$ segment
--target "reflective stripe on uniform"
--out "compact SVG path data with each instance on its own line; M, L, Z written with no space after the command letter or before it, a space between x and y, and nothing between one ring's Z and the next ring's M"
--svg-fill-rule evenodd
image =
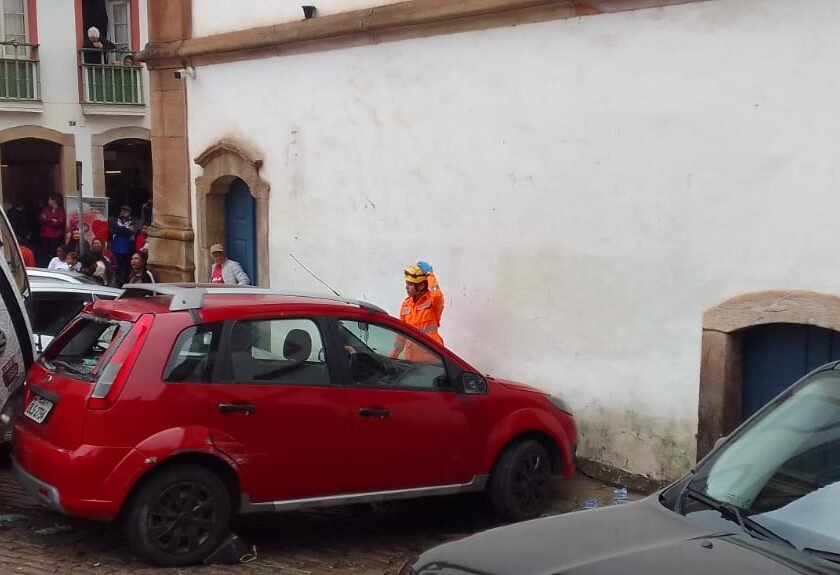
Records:
M420 310L428 309L430 307L432 303L430 299L423 302L417 306L417 309Z
M407 315L411 313L412 308L410 307L402 307L401 311L401 315Z
M436 333L438 330L438 326L427 326L429 327L424 327L421 331L425 333Z

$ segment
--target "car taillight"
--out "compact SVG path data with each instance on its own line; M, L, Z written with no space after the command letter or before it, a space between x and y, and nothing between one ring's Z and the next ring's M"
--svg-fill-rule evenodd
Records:
M142 348L143 343L153 321L151 315L144 315L138 320L118 344L117 348L109 359L98 377L92 393L88 401L88 409L106 409L110 408L125 383L133 365Z

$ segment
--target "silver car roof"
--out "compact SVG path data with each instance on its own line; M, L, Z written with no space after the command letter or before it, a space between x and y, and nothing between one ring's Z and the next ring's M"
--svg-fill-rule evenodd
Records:
M30 268L26 269L28 278L32 281L43 280L44 282L77 284L94 285L99 285L96 281L80 273L76 272L61 270L51 270L44 268Z
M60 282L54 281L41 281L30 279L30 288L33 293L43 293L47 292L64 293L90 293L105 296L119 297L123 293L122 289L96 284Z

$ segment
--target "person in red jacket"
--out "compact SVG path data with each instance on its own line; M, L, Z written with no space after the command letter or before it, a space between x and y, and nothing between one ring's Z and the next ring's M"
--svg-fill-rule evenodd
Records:
M439 333L439 323L441 300L437 298L433 298L429 290L427 274L417 265L413 264L404 271L405 284L407 295L400 308L400 320L426 334L443 346L443 341ZM393 359L402 356L405 360L422 361L429 359L427 353L402 337L398 337L390 354Z
M143 224L140 232L135 235L135 242L134 244L135 252L143 252L148 253L148 226L145 224Z
M41 248L41 263L42 267L46 267L46 263L54 256L58 247L64 243L66 216L63 206L62 196L59 194L50 194L47 205L42 210L39 215Z

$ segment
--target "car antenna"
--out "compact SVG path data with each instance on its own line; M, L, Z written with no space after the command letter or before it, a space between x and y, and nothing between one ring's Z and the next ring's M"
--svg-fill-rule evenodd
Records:
M289 255L296 263L314 278L326 287L338 297L343 297L328 284L313 272L309 269L301 262L290 252Z

